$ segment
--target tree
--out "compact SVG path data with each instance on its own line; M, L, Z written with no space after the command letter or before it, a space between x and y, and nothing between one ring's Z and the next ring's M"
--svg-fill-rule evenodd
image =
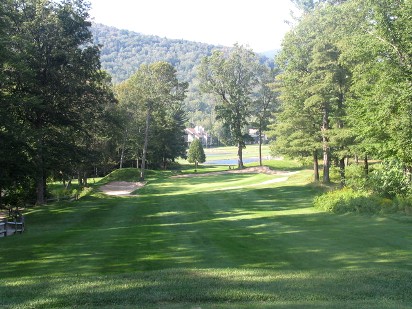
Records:
M194 139L190 146L188 154L188 162L191 163L195 163L195 171L197 170L198 164L199 163L204 163L206 160L206 158L202 144L199 139Z
M275 77L278 72L276 70L268 68L269 67L262 66L261 71L259 75L259 80L258 85L254 93L253 98L254 120L253 125L257 125L256 126L258 130L259 146L259 163L262 167L262 137L263 133L267 130L270 122L272 113L278 108L277 94L272 88Z
M342 1L316 6L305 14L294 29L288 33L283 43L284 47L278 59L279 64L283 71L279 79L281 83L280 88L283 106L281 110L286 114L293 110L298 113L299 107L305 116L314 121L304 121L299 115L288 120L284 117L278 118L291 123L287 128L297 135L301 137L307 136L300 131L310 132L311 137L302 144L312 147L315 168L317 164L317 152L319 148L318 139L320 133L320 143L323 154L323 182L330 183L329 168L334 157L339 163L342 178L344 182L345 157L349 154L349 147L353 141L352 133L346 121L347 99L350 94L351 76L350 69L341 60L342 50L340 44L343 37L349 35L341 25L345 24L344 17L346 13L343 4L338 5ZM306 129L302 129L302 124L307 125ZM315 169L315 180L317 173Z
M355 95L350 102L349 111L351 124L357 128L358 138L362 143L365 154L372 153L378 158L395 158L399 160L409 168L412 166L412 140L412 119L411 115L412 107L412 50L411 35L412 23L411 19L412 3L408 1L379 1L371 0L364 3L359 1L356 3L358 11L363 14L363 21L359 22L356 29L357 35L347 38L344 57L353 63L353 84L352 89Z
M207 93L212 93L218 97L219 103L216 108L217 119L221 119L226 128L230 131L232 137L238 148L238 168L244 168L243 164L242 151L245 146L245 140L246 136L243 132L244 127L249 123L249 118L252 111L252 95L254 88L258 82L258 77L260 66L257 56L250 50L242 46L236 45L226 54L220 51L214 51L211 56L203 58L199 70L199 78L201 82L201 90Z
M109 89L99 90L107 76L100 71L99 50L97 46L93 45L88 18L88 5L83 0L73 1L30 0L26 1L14 0L9 8L11 16L8 36L13 56L7 67L7 74L10 87L8 93L11 98L8 112L15 117L15 123L20 124L23 131L22 152L28 154L31 167L26 169L33 171L36 191L36 200L39 205L45 203L46 187L46 179L55 169L77 163L80 158L73 158L73 152L77 151L75 137L89 132L88 127L93 126L91 120L96 118L100 110L109 103L106 94Z
M306 13L308 13L314 10L316 7L317 6L321 4L338 4L348 1L346 0L291 0L295 5L296 7Z
M119 99L134 115L137 125L142 129L137 131L143 132L142 144L138 148L142 151L141 160L141 169L140 178L144 181L148 152L150 132L152 127L152 120L157 120L160 126L166 118L167 112L174 109L181 104L185 97L185 92L187 88L187 83L180 83L177 78L176 71L173 66L165 62L157 62L149 65L146 64L141 66L138 71L119 88ZM177 131L183 138L183 131Z

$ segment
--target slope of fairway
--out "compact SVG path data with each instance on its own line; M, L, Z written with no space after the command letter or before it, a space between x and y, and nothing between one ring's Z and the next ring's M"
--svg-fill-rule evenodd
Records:
M205 175L189 178L172 178L161 173L153 173L147 184L132 197L111 197L98 192L77 202L50 205L33 209L27 216L27 230L26 234L0 239L0 307L21 308L103 307L184 308L390 308L409 308L412 301L412 242L410 217L372 217L348 215L339 216L318 212L312 208L311 201L319 191L306 183L311 173L302 171L283 182L269 182L283 176L254 174Z

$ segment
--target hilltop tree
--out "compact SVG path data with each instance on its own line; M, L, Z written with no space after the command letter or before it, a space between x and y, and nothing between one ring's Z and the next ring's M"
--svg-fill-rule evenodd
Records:
M252 112L252 94L258 82L258 75L261 66L255 53L251 50L239 45L235 45L233 49L227 54L220 51L214 51L211 56L203 58L199 70L199 78L201 82L201 90L207 93L211 93L218 97L219 103L216 107L216 111L217 119L221 119L225 127L230 131L232 138L237 145L238 149L238 168L244 168L243 162L242 151L245 146L245 140L246 136L243 132L244 127L249 123L249 119Z
M204 163L206 160L206 158L202 144L199 139L194 139L190 146L188 153L188 162L191 163L195 163L195 171L197 170L198 164L199 163Z

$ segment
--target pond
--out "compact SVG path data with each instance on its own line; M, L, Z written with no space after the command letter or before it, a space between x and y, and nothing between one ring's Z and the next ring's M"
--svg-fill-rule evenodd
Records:
M224 159L220 160L215 160L207 161L203 164L216 165L237 165L238 162L237 159ZM246 163L258 162L260 158L256 157L254 158L244 158L243 161L244 165Z

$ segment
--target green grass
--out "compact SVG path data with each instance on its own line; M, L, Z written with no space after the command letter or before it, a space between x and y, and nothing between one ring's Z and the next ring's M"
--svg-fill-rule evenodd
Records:
M319 192L317 188L308 184L312 171L301 171L286 182L267 184L262 183L277 176L249 174L213 175L190 178L171 178L172 172L149 172L147 186L139 191L137 197L109 197L97 192L76 202L58 203L32 209L26 216L27 230L24 234L0 239L0 308L279 308L412 308L412 249L411 218L404 216L375 216L333 215L315 210L312 206L312 200ZM124 180L125 174L134 172L125 170L109 176L114 180Z
M206 161L217 161L226 159L230 159L232 160L237 159L237 154L238 148L234 146L225 146L227 147L205 148L204 149L206 157ZM246 145L246 148L244 148L242 153L244 159L249 158L259 158L259 148L257 144L252 145ZM262 159L267 160L270 156L270 152L269 145L262 145ZM188 160L180 159L177 161L182 164L188 164Z

